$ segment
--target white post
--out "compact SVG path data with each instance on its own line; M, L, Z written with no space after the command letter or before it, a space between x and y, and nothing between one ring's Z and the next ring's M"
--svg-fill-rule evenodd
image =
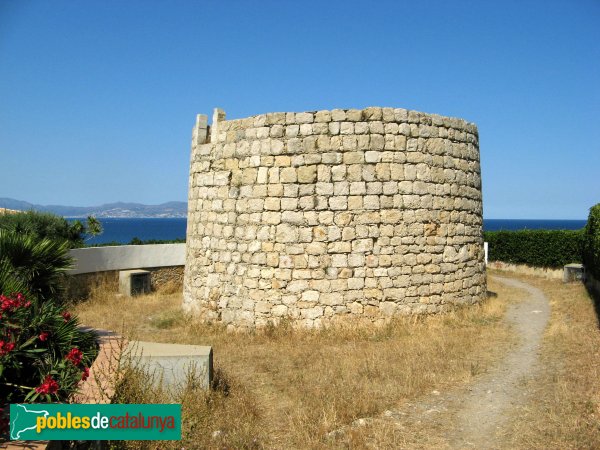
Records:
M484 242L484 246L485 262L486 267L488 263L488 242Z

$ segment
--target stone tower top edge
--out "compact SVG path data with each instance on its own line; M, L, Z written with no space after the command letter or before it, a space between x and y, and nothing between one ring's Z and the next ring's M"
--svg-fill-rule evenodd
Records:
M285 112L272 112L254 115L246 117L227 120L225 110L214 107L210 134L216 136L219 123L237 124L243 127L281 125L301 123L348 121L352 122L367 121L400 122L440 126L463 129L472 133L477 133L477 124L458 117L422 112L403 108L383 107L368 107L361 109L345 108L336 108L328 110L320 110ZM204 128L208 115L198 114L196 127Z

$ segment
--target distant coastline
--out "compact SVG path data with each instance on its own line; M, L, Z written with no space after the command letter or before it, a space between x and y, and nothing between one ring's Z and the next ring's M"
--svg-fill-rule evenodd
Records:
M104 230L102 234L93 238L86 242L88 245L103 244L113 242L121 244L128 244L134 237L143 240L165 240L186 239L187 218L99 218ZM522 220L500 219L484 219L484 230L489 231L531 229L567 229L574 230L584 228L586 220Z
M74 206L52 205L38 205L23 201L10 198L0 198L0 209L6 209L23 211L34 210L42 212L50 212L68 218L85 218L89 216L93 216L100 219L103 218L187 218L187 202L173 201L164 203L157 205L148 205L137 203L131 203L119 202L95 206Z

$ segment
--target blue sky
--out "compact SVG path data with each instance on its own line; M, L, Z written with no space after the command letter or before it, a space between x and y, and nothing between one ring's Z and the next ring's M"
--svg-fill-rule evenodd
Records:
M216 105L226 110L229 119L269 112L390 106L461 117L479 126L485 218L586 219L589 207L600 201L600 0L547 1L400 1L378 2L338 1L84 1L0 0L0 195L42 204L93 205L121 200L153 204L186 199L191 130L197 113L209 114Z

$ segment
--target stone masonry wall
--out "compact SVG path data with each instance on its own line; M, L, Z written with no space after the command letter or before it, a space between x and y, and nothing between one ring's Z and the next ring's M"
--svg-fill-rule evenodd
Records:
M444 312L454 305L471 304L483 299L486 291L482 229L482 201L477 127L462 120L401 109L375 108L293 113L271 113L227 122L223 111L216 109L211 127L207 126L207 117L199 114L193 135L189 190L186 269L184 280L184 309L195 313L205 320L223 322L233 328L262 326L286 318L301 326L313 327L344 318L381 322L395 315Z

